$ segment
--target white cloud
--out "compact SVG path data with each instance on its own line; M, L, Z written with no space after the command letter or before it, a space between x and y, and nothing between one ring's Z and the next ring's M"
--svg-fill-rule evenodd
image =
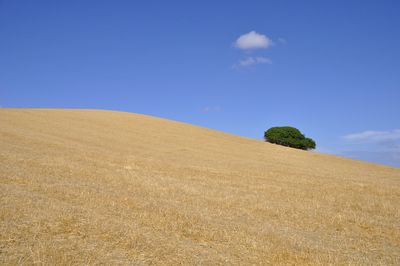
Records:
M251 31L251 32L241 35L235 42L234 46L237 48L245 50L252 49L254 49L267 48L272 45L272 42L266 35L260 34L254 31Z
M358 133L349 134L344 136L343 138L348 141L370 141L375 142L400 140L400 129L395 129L391 131L376 131L370 130Z
M239 61L238 65L233 66L235 67L239 66L241 67L245 67L258 64L272 64L272 62L269 58L265 57L248 57L244 59Z

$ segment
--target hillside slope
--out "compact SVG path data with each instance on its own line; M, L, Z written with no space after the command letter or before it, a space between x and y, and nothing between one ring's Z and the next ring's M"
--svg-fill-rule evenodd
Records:
M142 115L112 111L45 109L0 109L0 264L155 264L184 265L199 264L209 265L224 264L393 264L400 265L400 169L326 155L287 148L191 125Z

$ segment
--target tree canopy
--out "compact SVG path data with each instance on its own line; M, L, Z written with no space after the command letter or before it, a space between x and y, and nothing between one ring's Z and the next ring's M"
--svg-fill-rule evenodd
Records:
M316 145L315 141L313 139L305 137L299 130L293 127L287 126L281 127L273 127L267 130L264 135L265 141L289 147L305 150L315 149Z

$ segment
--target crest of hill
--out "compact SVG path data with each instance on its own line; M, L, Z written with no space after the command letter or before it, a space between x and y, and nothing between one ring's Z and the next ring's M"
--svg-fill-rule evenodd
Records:
M290 172L291 169L315 174L319 172L329 176L333 171L359 171L363 169L376 169L390 171L390 167L323 154L312 152L306 152L218 131L175 121L138 114L114 111L67 109L1 109L1 120L3 132L9 129L10 134L30 136L28 138L45 144L58 146L62 149L90 152L99 152L105 156L118 154L122 158L133 157L185 165L189 166L208 167L225 171L239 170L244 171L256 166L258 170L269 170L273 169Z
M142 264L387 264L399 264L400 169L328 155L293 149L170 120L143 115L115 111L64 109L4 109L0 110L0 183L2 203L0 207L0 264L32 263L55 264Z

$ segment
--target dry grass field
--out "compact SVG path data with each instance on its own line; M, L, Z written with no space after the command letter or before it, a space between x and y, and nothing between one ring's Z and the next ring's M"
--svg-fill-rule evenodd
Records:
M105 264L112 265L311 265L400 265L400 169L327 155L287 148L191 125L148 116L114 111L43 109L0 109L0 264L79 265Z

